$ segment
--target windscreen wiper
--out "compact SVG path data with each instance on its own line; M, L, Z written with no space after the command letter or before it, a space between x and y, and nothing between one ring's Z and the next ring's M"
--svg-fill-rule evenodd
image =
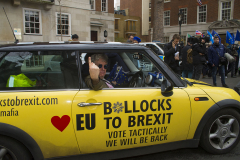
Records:
M182 77L186 82L188 84L191 86L193 85L193 83L188 81L188 80L183 77Z

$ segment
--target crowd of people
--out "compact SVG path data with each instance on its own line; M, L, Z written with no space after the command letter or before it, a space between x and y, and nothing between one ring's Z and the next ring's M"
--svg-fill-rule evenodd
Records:
M239 54L240 48L239 50L233 45L225 46L219 42L219 36L213 36L214 43L205 43L205 39L199 37L195 37L200 39L200 43L193 43L188 40L187 45L183 46L179 45L180 37L178 34L175 34L172 39L169 43L165 44L164 49L164 53L165 57L164 60L171 69L176 73L180 75L185 78L191 78L197 80L199 80L202 74L202 78L213 78L213 85L217 87L216 79L216 75L217 77L218 73L221 78L221 82L223 87L229 87L225 82L225 78L227 78L227 74L231 72L231 78L236 78L236 74L240 71L238 70L239 60ZM225 53L229 53L235 60L229 63L225 57ZM181 61L183 63L178 63Z
M216 76L219 75L221 79L222 86L228 88L228 86L225 82L225 78L227 78L227 74L231 72L231 78L236 78L237 72L240 76L239 63L239 55L240 49L238 49L233 45L225 46L219 42L219 36L213 36L214 43L206 43L204 39L199 36L195 36L201 40L197 43L192 42L188 39L186 46L183 46L180 42L181 37L177 34L175 34L170 42L164 45L164 53L165 57L164 60L167 65L176 73L181 76L185 78L193 78L191 79L199 80L202 75L202 78L212 78L213 82L213 86L217 86L216 80ZM137 43L141 42L141 38L131 35L128 38L127 43ZM225 53L229 53L235 60L229 63L225 57ZM78 35L74 34L72 37L72 41L78 41ZM93 64L90 69L94 70L95 68L100 69ZM90 75L89 79L91 79L94 74ZM102 59L106 61L104 58L100 57ZM95 83L95 81L92 82Z

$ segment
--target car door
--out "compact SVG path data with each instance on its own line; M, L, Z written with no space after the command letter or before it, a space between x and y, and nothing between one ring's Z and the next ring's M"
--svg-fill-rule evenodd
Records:
M167 96L162 94L159 85L135 88L131 87L123 88L118 88L104 89L97 91L89 89L81 89L74 98L72 109L73 122L76 135L80 150L82 154L117 150L152 145L177 141L186 140L189 129L190 121L190 105L189 98L186 92L179 88L174 88L172 94ZM142 63L149 66L140 65L143 67L145 73L150 73L160 72L157 68L146 56L137 62ZM132 72L139 70L138 65L134 65L132 55L136 53L125 54L127 53L119 53L126 64Z
M19 129L26 133L34 139L42 151L44 158L48 158L55 157L79 154L79 150L72 125L72 119L71 112L72 100L79 90L78 85L78 78L74 75L78 75L78 70L69 65L72 61L70 58L63 57L67 54L65 51L59 51L57 55L65 59L61 65L61 69L56 72L48 72L44 70L44 62L48 61L54 55L52 51L44 51L28 51L1 52L0 54L7 56L1 58L0 67L0 123L4 123L17 128L14 134L18 134L18 129ZM73 64L75 62L76 67L76 60L73 58ZM22 139L21 135L17 135Z

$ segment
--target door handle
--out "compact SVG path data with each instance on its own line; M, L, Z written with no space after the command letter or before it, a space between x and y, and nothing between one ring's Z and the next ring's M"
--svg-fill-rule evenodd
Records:
M80 107L91 106L98 105L102 105L102 103L85 103L84 102L76 104Z

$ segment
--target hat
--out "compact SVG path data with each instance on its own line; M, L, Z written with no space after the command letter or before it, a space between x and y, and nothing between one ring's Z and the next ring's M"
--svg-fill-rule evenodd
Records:
M135 36L133 39L134 40L138 41L138 43L142 41L141 40L140 38Z

